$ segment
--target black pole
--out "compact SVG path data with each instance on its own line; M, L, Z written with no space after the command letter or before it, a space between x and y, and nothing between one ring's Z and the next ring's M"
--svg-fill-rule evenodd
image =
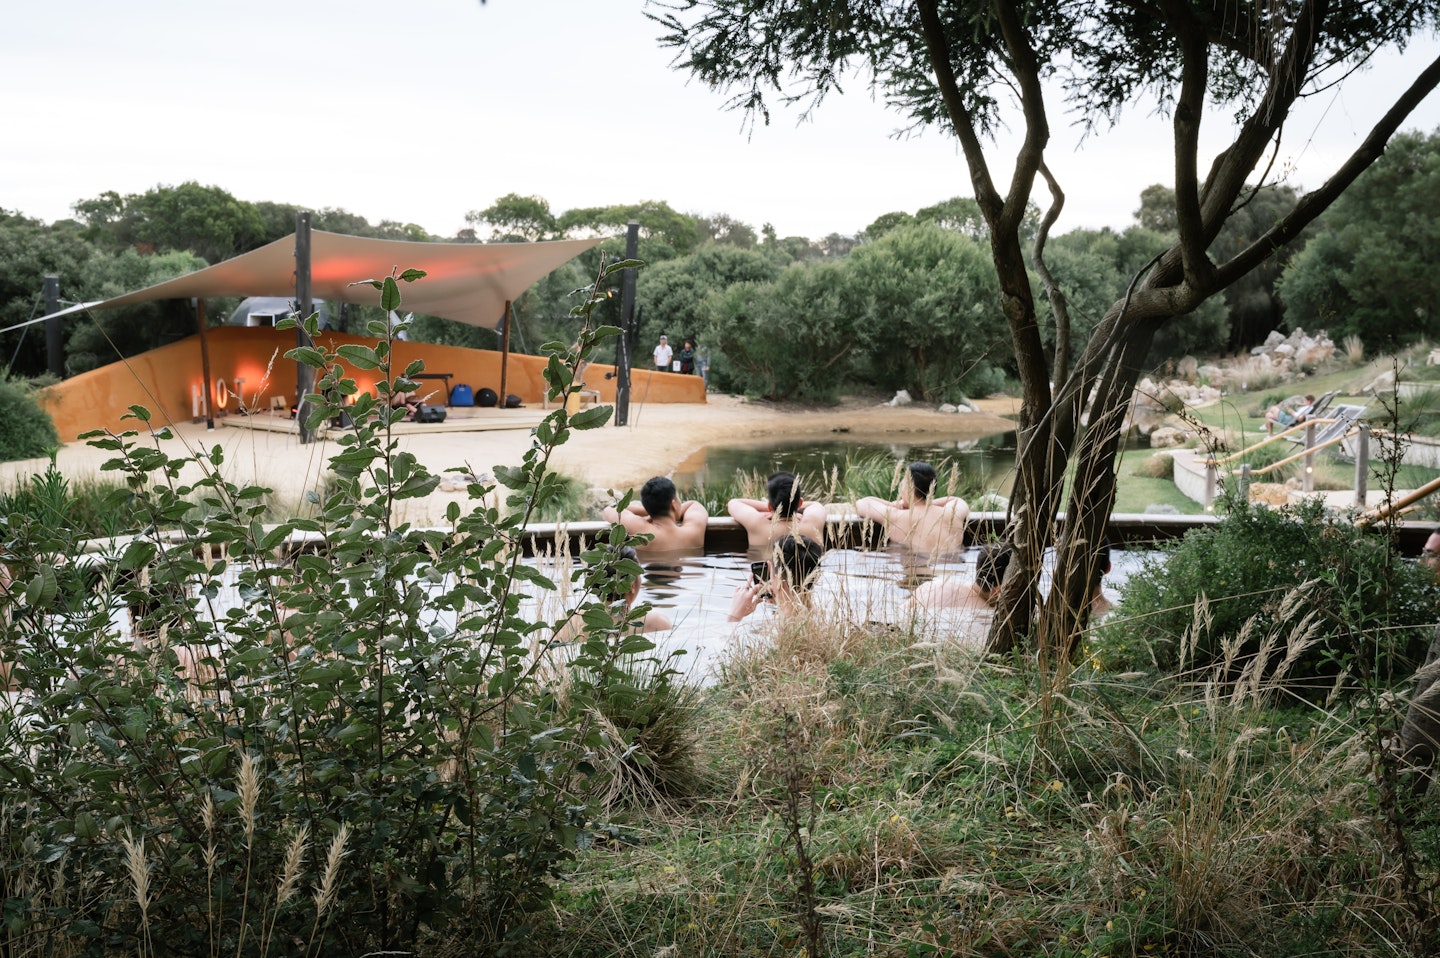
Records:
M614 422L616 426L624 426L628 424L631 378L631 358L630 343L635 307L636 269L628 268L623 271L621 289L621 332L617 361L617 378L616 401ZM625 258L632 261L638 257L638 222L631 221L627 226Z
M307 347L313 345L305 330L304 321L313 312L311 281L311 238L310 215L308 211L296 211L295 255L295 289L296 307L301 321L297 328L297 347ZM303 363L297 362L297 381L296 414L301 444L307 444L313 441L313 435L306 425L308 405L304 397L312 391L313 370Z
M49 317L45 323L47 363L49 372L58 378L63 378L65 373L62 328L62 318L52 315L60 310L59 285L59 275L44 275L42 289L46 313Z

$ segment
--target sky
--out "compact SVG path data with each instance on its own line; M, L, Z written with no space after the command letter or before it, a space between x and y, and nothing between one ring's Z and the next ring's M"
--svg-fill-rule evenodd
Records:
M757 229L770 222L781 236L854 235L887 211L911 211L972 191L955 141L936 132L897 138L906 120L875 101L860 76L801 123L799 109L772 109L770 125L748 126L742 114L724 110L725 97L669 66L675 53L659 46L660 27L643 17L647 0L307 0L53 0L9 5L0 83L7 95L5 146L0 146L0 207L48 222L72 216L71 204L113 190L123 195L193 180L245 200L344 208L369 220L414 223L443 238L465 227L465 214L510 193L544 197L553 211L663 199L681 213L728 215ZM1068 195L1057 230L1130 226L1143 187L1172 181L1168 122L1143 107L1127 113L1119 127L1082 144L1068 117L1053 117L1050 163ZM1297 189L1316 187L1362 139L1382 104L1440 53L1440 42L1430 36L1336 91L1317 97L1291 119L1276 166ZM1440 130L1440 97L1431 94L1404 129ZM1228 118L1208 119L1210 149L1224 145ZM997 182L1007 179L1014 141L994 154Z

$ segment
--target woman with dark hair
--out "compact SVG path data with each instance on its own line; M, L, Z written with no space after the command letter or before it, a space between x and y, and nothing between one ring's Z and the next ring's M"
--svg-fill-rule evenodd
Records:
M774 606L777 616L783 619L808 613L812 606L812 589L819 572L823 549L819 543L803 535L785 535L775 542L768 561L753 563L751 578L736 591L728 618L732 622L741 621L767 601Z
M693 339L686 339L681 348L675 355L680 364L679 370L680 374L693 374L695 370L695 345Z

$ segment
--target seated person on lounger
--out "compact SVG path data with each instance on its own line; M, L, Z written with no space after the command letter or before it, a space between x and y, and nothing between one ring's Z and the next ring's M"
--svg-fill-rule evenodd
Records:
M790 472L777 472L770 477L766 484L767 500L736 498L728 501L727 511L747 532L750 549L763 551L784 535L803 535L823 545L827 514L825 506L819 503L807 503L803 500L798 479Z
M747 582L739 587L734 595L728 618L729 622L740 622L765 603L772 603L777 616L782 621L804 616L812 610L812 589L819 571L823 550L819 543L804 536L784 535L773 544L768 561L752 564L752 570L760 570L758 575L753 571Z
M897 501L888 502L875 497L865 497L856 502L856 511L863 518L877 523L885 530L891 542L903 545L914 551L933 554L958 552L962 548L965 523L969 512L968 504L960 497L930 498L936 478L935 469L928 463L912 461L907 468L901 482Z
M1267 435L1273 432L1276 425L1284 429L1304 422L1308 416L1315 403L1315 395L1307 394L1298 403L1293 399L1289 400L1268 408L1265 417ZM1287 408L1287 404L1294 403L1294 408Z
M703 549L709 515L703 505L693 500L681 503L673 482L668 478L657 476L646 482L640 491L639 503L632 502L623 513L607 506L603 512L604 519L611 523L621 523L631 535L649 534L653 537L649 543L636 544L641 554Z
M606 596L595 596L608 605L623 603L623 609L617 607L615 614L617 622L627 617L637 600L641 590L642 576L636 575L625 592ZM661 612L652 609L646 612L642 620L631 627L631 631L647 633L670 631L673 627L671 620ZM557 640L566 641L584 636L587 631L582 613L577 611L566 624L556 634ZM634 548L626 546L618 554L618 559L638 562L638 554ZM607 570L611 577L616 577L614 568Z

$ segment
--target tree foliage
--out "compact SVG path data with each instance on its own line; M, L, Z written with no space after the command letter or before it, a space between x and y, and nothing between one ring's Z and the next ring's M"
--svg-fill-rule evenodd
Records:
M816 106L857 71L914 127L933 127L957 138L988 236L1022 393L1017 479L1008 534L1014 548L990 642L1000 652L1033 627L1043 663L1069 652L1087 617L1089 587L1115 491L1115 460L1123 415L1157 331L1252 272L1327 208L1381 152L1407 115L1440 83L1440 62L1430 64L1389 104L1340 170L1240 250L1212 247L1261 174L1299 97L1338 82L1384 47L1404 47L1410 37L1440 21L1437 0L1263 5L1136 0L953 3L943 0L752 2L748 0L687 0L650 13L681 69L729 97L728 103L768 122L771 101ZM1044 247L1064 202L1064 188L1045 162L1051 121L1063 105L1089 130L1102 129L1133 103L1158 102L1172 124L1175 238L1109 308L1080 356L1048 355L1026 264L1024 225L1032 193L1042 186L1050 193L1033 252L1062 343L1069 340L1064 292L1045 271ZM1202 169L1201 131L1217 108L1234 116L1231 142ZM993 133L1003 124L1021 132L1005 184L996 180ZM1058 554L1053 588L1037 618L1041 558L1053 544ZM1073 468L1066 524L1057 532L1062 493Z
M1305 326L1325 326L1334 337L1354 334L1373 346L1395 346L1440 336L1440 278L1434 266L1434 250L1440 247L1440 133L1409 132L1394 138L1383 155L1327 213L1315 229L1317 234L1285 270L1279 284L1292 321Z
M960 399L977 386L986 393L999 384L997 370L1007 356L994 273L985 248L970 237L929 222L900 226L854 251L845 263L845 288L849 299L857 306L864 337L866 364L873 383L888 391L902 388L933 402Z

